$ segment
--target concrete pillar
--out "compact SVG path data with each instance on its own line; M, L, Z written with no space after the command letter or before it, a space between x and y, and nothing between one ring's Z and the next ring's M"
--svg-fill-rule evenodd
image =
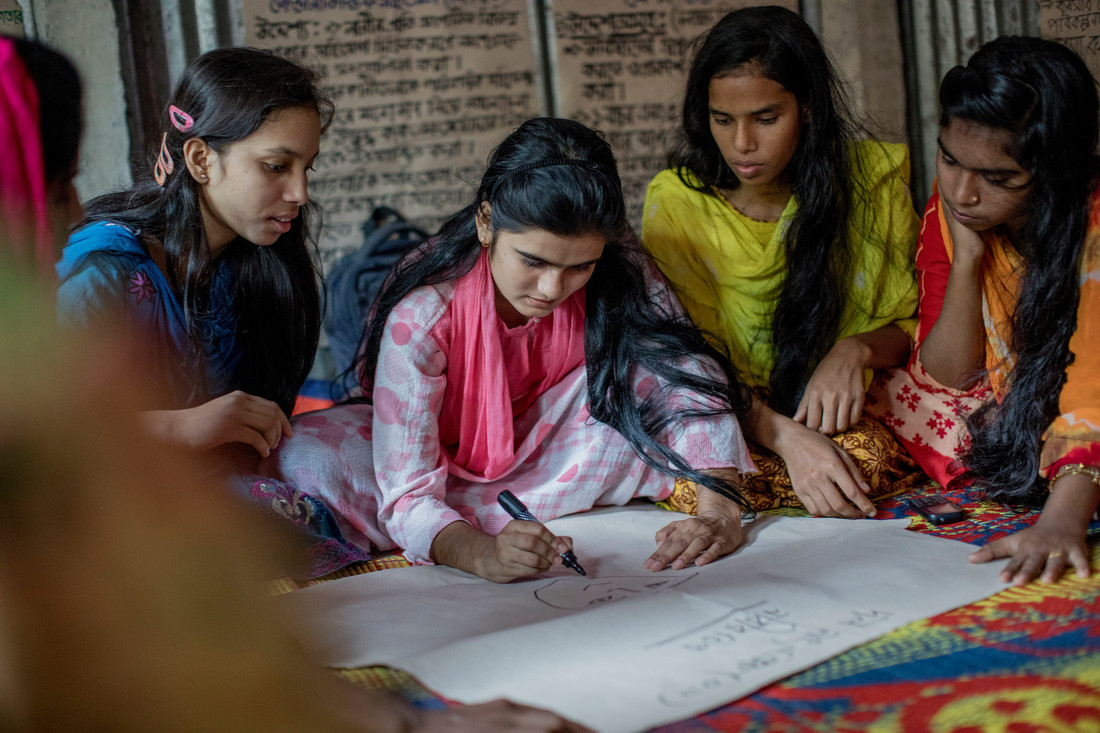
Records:
M872 133L886 141L907 143L906 93L897 4L894 0L820 0L821 35L842 76L848 83L853 109L865 122Z
M118 26L111 0L19 0L32 22L28 25L27 36L37 39L66 54L79 70L84 88L84 132L80 160L80 172L74 182L82 200L130 186L132 180L129 165L129 134L126 121L126 100L121 73Z

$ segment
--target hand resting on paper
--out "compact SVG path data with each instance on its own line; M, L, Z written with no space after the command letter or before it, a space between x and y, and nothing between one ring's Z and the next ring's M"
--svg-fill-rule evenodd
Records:
M572 538L556 536L539 522L513 520L496 536L489 535L462 521L452 523L437 534L431 545L431 557L434 562L457 568L494 582L503 583L544 572L554 565L562 565L561 553L573 550Z
M676 571L693 563L699 567L731 553L739 547L743 538L741 526L741 509L735 502L710 490L700 486L698 496L698 516L670 523L658 531L655 538L659 548L643 563L646 568L655 572L670 567Z

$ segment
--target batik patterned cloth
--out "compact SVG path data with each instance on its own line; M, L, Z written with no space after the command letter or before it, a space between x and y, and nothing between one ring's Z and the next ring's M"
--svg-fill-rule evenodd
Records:
M352 564L366 562L372 559L369 552L350 543L345 540L331 511L319 500L275 479L257 476L242 476L237 479L240 483L241 492L254 505L262 509L265 514L292 525L309 540L297 559L297 565L288 570L291 577L308 580L333 573Z
M866 495L874 501L912 489L926 478L886 428L864 414L850 429L832 436L833 440L846 451L853 460L870 487ZM741 477L741 491L753 509L758 511L785 508L804 509L804 505L793 489L791 480L783 460L776 454L759 446L750 445L750 455L758 472ZM694 514L697 505L696 484L678 480L673 495L659 503L663 508Z
M454 285L421 286L399 303L389 317L382 337L371 405L348 404L294 418L294 437L284 441L260 466L260 474L275 476L320 499L335 511L345 537L358 546L382 549L401 547L412 562L428 563L431 543L441 529L460 520L495 535L511 520L495 499L501 490L509 489L540 519L547 520L600 505L620 505L635 497L666 498L673 489L674 479L645 465L618 431L590 418L587 406L587 382L583 363L544 392L514 421L514 458L493 481L460 467L441 443L439 418L448 381L448 360L432 333L438 321L447 313ZM744 473L754 469L736 419L729 415L675 423L663 439L696 469L733 467ZM639 372L634 389L643 395L658 386L653 376ZM696 395L674 394L668 404L673 408L700 404Z
M925 478L911 458L907 455L887 429L875 420L864 415L849 429L833 436L833 440L846 451L853 460L869 486L868 497L874 501L911 489ZM771 451L757 446L750 446L750 454L759 472L743 478L741 488L753 507L758 510L785 508L805 508L793 489L789 474L782 459Z

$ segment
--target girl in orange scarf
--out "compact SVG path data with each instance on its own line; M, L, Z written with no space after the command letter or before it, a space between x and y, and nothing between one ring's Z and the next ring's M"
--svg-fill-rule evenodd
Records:
M983 45L966 66L948 71L940 90L942 114L937 161L938 186L926 210L916 259L920 282L919 344L905 378L892 380L885 418L929 474L942 483L976 482L993 500L1045 505L1035 525L989 544L970 556L973 563L1011 557L1001 574L1005 581L1024 584L1037 577L1053 583L1070 564L1082 578L1089 573L1084 531L1100 500L1100 292L1100 192L1096 186L1097 95L1093 79L1082 60L1061 44L1034 38L1005 37Z

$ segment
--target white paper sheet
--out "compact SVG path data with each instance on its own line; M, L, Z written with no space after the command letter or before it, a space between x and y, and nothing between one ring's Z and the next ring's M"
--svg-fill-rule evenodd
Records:
M573 536L577 558L589 573L586 578L561 568L538 578L501 586L446 567L422 567L384 571L330 582L277 598L319 663L342 667L387 664L407 670L443 696L470 703L504 697L557 711L601 731L634 731L686 718L727 702L913 621L981 599L1001 589L996 567L968 564L969 545L904 530L908 520L884 521L764 517L746 528L748 541L737 553L706 567L651 573L641 566L655 546L654 533L677 516L649 506L633 506L566 517L546 524L557 534Z

